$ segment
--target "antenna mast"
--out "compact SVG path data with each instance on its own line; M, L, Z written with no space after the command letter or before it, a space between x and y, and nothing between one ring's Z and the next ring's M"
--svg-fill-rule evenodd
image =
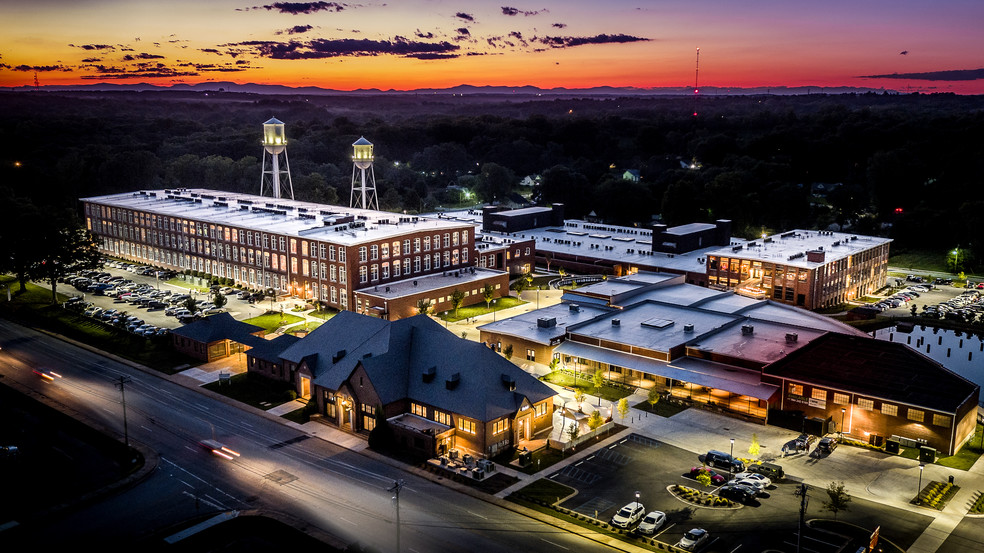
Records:
M694 91L694 109L693 116L697 117L698 113L697 106L699 87L698 89L699 67L699 53L700 49L697 46L696 53L695 80Z

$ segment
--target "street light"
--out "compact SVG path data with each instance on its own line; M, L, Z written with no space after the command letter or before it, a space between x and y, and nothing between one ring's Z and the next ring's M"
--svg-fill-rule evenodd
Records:
M394 493L393 500L395 501L396 511L396 553L400 553L401 548L400 543L400 517L399 498L399 494L404 484L404 480L396 480L392 487L387 490Z
M640 492L636 490L635 495L635 500L637 507L639 504L640 496Z
M917 490L917 495L915 501L917 505L920 501L919 496L921 492L921 481L924 468L925 464L920 464L919 467L919 484Z
M841 436L842 434L843 436L843 432L845 420L846 408L842 408L841 410L842 414L842 419L840 429Z
M730 441L731 448L731 452L730 453L732 458L732 462L729 462L729 476L733 475L732 474L733 462L734 442L735 442L734 438L731 438Z

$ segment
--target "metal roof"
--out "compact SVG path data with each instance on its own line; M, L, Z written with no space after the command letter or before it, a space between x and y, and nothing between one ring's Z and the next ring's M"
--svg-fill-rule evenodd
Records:
M750 241L740 247L736 246L719 247L712 251L705 252L709 255L728 258L745 259L805 268L815 268L831 262L842 259L868 249L892 242L893 239L828 231L802 230L798 229L777 235L770 236L760 240ZM806 252L823 250L824 262L812 262L807 259Z

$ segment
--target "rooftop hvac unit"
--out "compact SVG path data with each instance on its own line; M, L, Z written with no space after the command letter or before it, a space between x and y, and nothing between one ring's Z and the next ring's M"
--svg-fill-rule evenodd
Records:
M788 332L790 333L786 333L785 337L787 342L791 343L793 342L797 342L798 338L798 334L794 332Z
M753 334L753 326L749 324L746 324L741 326L741 331L743 335L749 335Z
M619 319L615 318L617 319L612 319L611 323L613 327L614 326L620 326L620 319Z
M694 324L690 323L691 324L685 324L684 327L684 332L689 333L693 333L694 331Z
M577 304L570 304L569 309L570 312L579 312L580 310L580 306Z
M422 374L422 378L423 382L427 383L433 381L435 377L436 373L436 367L432 366L424 370Z
M511 376L506 374L502 374L501 378L503 385L507 390L512 391L516 390L516 383L515 379Z
M446 381L446 389L450 390L454 390L460 383L460 373L453 373Z

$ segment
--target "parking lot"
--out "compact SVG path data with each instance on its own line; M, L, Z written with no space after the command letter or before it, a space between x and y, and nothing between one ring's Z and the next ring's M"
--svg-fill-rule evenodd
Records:
M975 287L970 289L943 284L908 282L903 279L899 279L903 284L894 288L873 305L887 315L908 316L912 314L912 307L916 306L916 314L932 317L951 317L957 315L968 317L979 317L984 311L984 290L979 290Z
M717 495L718 485L704 486L690 477L691 468L702 466L695 454L639 434L633 434L549 475L549 479L577 490L576 494L562 500L561 506L608 523L620 508L638 500L647 512L660 511L666 514L666 522L651 536L662 542L675 545L691 528L704 528L710 538L696 550L706 553L721 551L783 551L791 553L797 550L800 498L797 494L802 480L794 474L787 474L783 480L771 484L761 496L739 507L721 508L698 506L677 497L669 491L674 483ZM881 525L883 534L907 543L918 535L918 516L856 498L851 505L849 518L853 524L872 528ZM803 549L819 553L832 553L846 547L849 539L808 527L803 536ZM826 490L809 488L807 521L834 518L822 510ZM803 463L823 463L826 456L803 451L785 458L791 468ZM727 470L715 469L721 475L728 479Z

